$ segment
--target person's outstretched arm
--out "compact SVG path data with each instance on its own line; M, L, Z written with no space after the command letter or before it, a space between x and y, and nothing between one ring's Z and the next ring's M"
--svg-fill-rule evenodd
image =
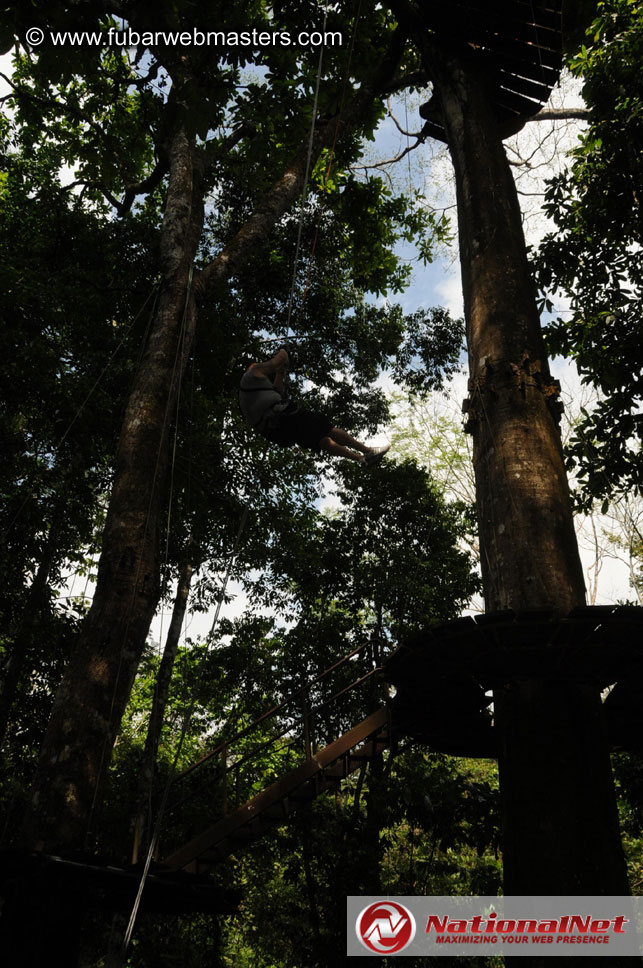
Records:
M275 385L278 390L277 379L281 379L282 386L284 371L289 359L287 351L282 348L269 360L253 364L251 368L256 375L270 377L275 373Z
M282 347L270 360L253 364L250 369L256 376L272 378L274 374L273 384L274 388L283 395L285 392L285 369L289 359L287 351Z

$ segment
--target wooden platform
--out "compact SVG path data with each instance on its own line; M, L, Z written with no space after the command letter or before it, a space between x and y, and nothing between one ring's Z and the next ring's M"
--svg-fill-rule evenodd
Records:
M575 609L564 617L548 609L518 612L508 611L463 618L429 628L409 639L392 654L385 667L386 678L398 690L393 705L393 721L397 729L437 750L463 756L496 756L496 744L491 720L485 708L491 702L490 691L514 680L565 680L590 683L601 689L614 687L603 706L612 749L643 750L643 608L623 606L592 606Z
M411 6L416 14L415 24L420 20L426 29L434 33L470 64L487 88L504 136L514 133L548 101L552 89L558 80L563 60L562 0L492 0L452 0L446 3L422 0L410 5L401 0L395 7L398 17ZM430 108L421 112L427 120L428 135L445 141L444 129Z
M590 606L575 609L564 617L551 610L506 611L466 617L431 627L409 639L394 652L386 664L386 678L398 688L420 682L429 683L437 677L459 674L472 676L485 690L514 678L570 678L606 687L643 668L643 608L623 606Z
M11 847L0 849L0 894L9 900L25 892L26 896L61 897L69 908L76 904L85 909L93 908L110 911L130 912L136 896L142 873L142 865L123 867L90 855L60 856ZM173 870L164 865L153 864L147 877L141 903L141 910L150 913L168 913L177 914L200 913L232 914L237 911L242 892L222 888L212 883L208 876L197 877Z

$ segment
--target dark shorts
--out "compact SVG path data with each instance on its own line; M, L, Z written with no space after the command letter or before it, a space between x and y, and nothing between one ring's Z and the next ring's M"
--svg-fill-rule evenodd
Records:
M293 413L286 413L270 416L267 425L261 432L264 437L271 442L283 446L290 446L297 445L315 451L320 451L320 441L328 435L333 426L332 421L325 415L314 411L298 410Z

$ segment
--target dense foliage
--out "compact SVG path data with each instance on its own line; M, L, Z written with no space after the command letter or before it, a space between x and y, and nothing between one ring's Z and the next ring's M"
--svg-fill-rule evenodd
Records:
M69 57L45 44L37 57L24 49L17 55L2 139L3 336L2 430L7 460L3 467L3 709L9 727L1 761L4 842L15 841L53 697L88 603L83 593L96 561L124 406L146 343L157 296L158 253L167 191L167 138L178 111L175 92L181 69L171 50L157 52L162 70L140 56L85 47L70 72ZM207 655L199 637L178 647L151 798L157 804L198 684L180 766L236 732L356 647L360 656L308 697L314 707L383 660L405 629L456 615L478 584L459 542L472 526L468 507L446 503L427 474L408 462L366 475L360 468L335 468L334 511L320 513L319 460L263 447L241 424L234 402L236 384L247 360L270 352L270 339L284 335L299 211L277 223L268 243L253 249L231 287L221 288L202 310L173 425L172 479L165 495L163 576L165 608L186 553L196 570L191 603L203 612L217 599L243 507L251 512L233 573L249 597L245 614L222 623ZM221 929L205 917L177 924L145 918L132 951L132 964L167 964L189 932L192 942L188 963L335 963L342 944L326 918L337 918L346 886L445 878L462 890L482 874L497 884L494 777L471 779L443 757L421 758L410 750L381 758L335 801L322 801L290 827L219 870L219 881L245 890L244 918ZM304 259L297 275L291 333L299 345L290 387L306 403L327 407L337 423L362 436L382 428L389 412L379 378L386 368L414 394L441 386L458 365L463 325L440 308L406 316L400 306L373 297L402 291L410 269L393 251L398 238L416 241L425 260L447 226L376 177L356 177L348 168L383 111L377 101L359 132L337 144L330 178L327 152L314 169L301 227ZM208 143L205 225L196 264L205 267L240 225L306 135L316 60L308 51L270 49L257 78L247 56L191 63L196 85L183 84L181 108ZM144 657L115 749L106 804L94 825L99 853L126 863L141 790L139 773L161 657L151 644ZM371 677L367 688L317 716L315 742L329 742L383 701L382 683ZM177 810L171 802L163 844L187 835L221 806L217 772ZM256 757L241 789L250 795L292 764L290 751L273 742ZM384 47L391 27L382 13L354 43L353 66L360 73ZM97 916L85 935L87 963L105 958L112 927ZM78 9L78 27L114 26L97 4ZM258 944L252 928L267 921L267 906L288 912ZM321 90L320 110L332 114L342 93L338 80ZM343 77L347 48L327 53L328 76ZM263 744L291 724L286 713L258 737ZM48 26L66 23L64 9L47 10ZM225 139L243 127L243 138L224 151ZM131 18L145 21L145 4L137 4ZM424 785L431 784L435 806L428 809ZM477 790L490 806L479 818ZM312 10L303 5L297 16L308 25ZM16 31L23 32L22 10L15 8ZM456 809L462 830L450 827ZM452 858L463 847L463 866Z
M2 209L3 281L3 525L4 665L12 670L3 693L3 724L17 689L28 689L30 670L44 663L33 652L37 632L22 621L27 609L35 625L64 569L91 570L110 488L119 427L153 314L163 207L167 196L167 142L177 118L176 92L179 87L186 118L207 137L206 223L197 264L203 267L228 241L304 137L309 125L312 82L318 61L309 50L266 48L258 65L246 49L214 59L193 48L189 53L198 83L187 83L173 47L146 53L81 45L72 72L68 49L46 43L36 52L20 47L15 61L3 131ZM398 305L377 306L365 294L401 290L410 269L392 252L397 237L416 238L429 259L433 237L445 228L405 196L394 196L379 177L356 180L346 166L359 147L358 136L337 142L331 178L326 178L327 153L313 171L300 251L310 253L314 238L317 256L299 266L293 327L306 338L300 356L297 390L314 405L323 397L336 422L359 434L373 431L386 418L387 400L375 383L383 366L393 366L397 377L417 389L438 385L460 355L461 325L440 310L406 318ZM202 311L192 358L187 367L176 430L172 485L173 502L164 569L168 586L189 541L196 566L207 559L215 569L227 557L244 503L254 504L257 530L270 529L276 505L286 510L315 497L314 463L275 452L267 457L243 429L230 403L246 360L270 352L266 337L284 334L298 216L297 212L277 225L270 242L248 258L235 286L220 290ZM116 23L99 4L87 3L70 15L63 5L43 11L42 27L110 29ZM334 111L348 51L344 46L326 52L329 81L320 92L322 111ZM357 41L350 56L356 68L381 50L391 28L383 15ZM260 543L245 542L239 566L262 559ZM315 7L288 16L288 27L309 26ZM150 14L143 2L130 10L131 24L144 27ZM19 4L13 11L18 38L31 22ZM195 590L204 608L217 589L202 580ZM174 27L174 15L154 10L155 27ZM288 490L265 487L286 474L292 483ZM268 15L260 4L251 13L260 27ZM379 102L366 122L367 133L378 122ZM231 29L239 19L229 7L225 17ZM27 605L26 594L41 595L35 608ZM424 364L424 376L415 372L418 355ZM40 572L43 589L31 580ZM209 27L199 12L199 28Z
M552 351L573 357L585 382L591 383L599 393L598 405L580 419L569 447L570 461L580 479L585 507L597 498L607 500L614 491L643 487L640 441L643 392L643 333L640 308L643 282L642 230L640 193L643 180L643 91L640 68L643 45L643 6L634 0L603 0L580 50L572 55L569 67L583 81L583 97L589 109L589 124L572 156L572 165L548 186L545 208L557 227L543 242L537 260L538 279L542 289L561 292L569 302L570 312L547 326L548 338Z
M457 616L479 586L469 554L473 530L471 507L445 498L432 477L412 460L392 461L368 474L353 465L330 467L315 456L267 448L240 423L234 393L244 366L288 335L297 345L291 388L304 403L329 409L337 423L362 436L386 428L390 405L380 379L385 372L411 396L441 387L458 366L463 326L440 307L407 313L393 299L408 282L409 268L395 250L400 238L413 243L426 261L448 225L374 174L357 177L353 164L385 111L379 95L355 129L316 159L306 209L292 208L203 306L172 423L172 465L163 500L162 601L167 612L186 556L195 569L190 607L205 613L218 600L244 508L249 515L232 574L246 607L220 623L211 641L183 635L174 664L152 788L144 791L150 819L154 817L185 727L179 770L224 741L248 766L235 787L240 801L259 791L302 759L301 695L314 711L314 742L321 748L386 701L380 666L405 633ZM168 146L178 118L194 136L203 160L205 218L196 259L197 270L211 264L273 185L308 135L317 61L311 50L267 48L258 62L240 48L217 57L194 48L183 60L174 49L79 48L73 65L65 50L44 45L37 54L19 49L2 129L0 245L2 511L0 660L3 672L2 727L9 725L0 766L0 802L5 844L16 838L54 695L75 644L87 601L73 592L95 569L123 411L147 341L154 310L168 181ZM244 891L239 918L207 918L141 918L128 963L151 968L165 964L311 968L344 962L344 899L348 893L494 894L500 887L496 766L429 753L403 742L351 776L339 791L300 810L294 820L218 866L216 882ZM601 456L601 473L589 480L590 494L636 479L638 453L631 446L637 396L638 168L636 84L638 4L602 3L593 45L577 55L597 116L569 174L550 189L562 233L543 246L542 285L573 286L579 295L572 326L552 325L552 346L572 354L603 390L605 401L578 432ZM94 828L96 852L122 863L129 861L150 712L159 685L160 648L149 641L116 742L105 805ZM344 76L359 85L392 39L393 20L379 7L350 44L327 52L319 118L331 118L344 97ZM177 783L161 834L165 850L220 815L224 796L220 756L198 778ZM133 25L217 27L222 8L136 1L127 6ZM274 11L259 3L225 5L226 25L308 27L317 21L318 4L305 2ZM78 4L54 3L41 12L42 26L107 30L119 23L106 3ZM638 764L624 757L619 771L623 816L633 854L641 836ZM83 963L99 965L122 926L96 913L85 926ZM295 312L287 325L295 246L300 223L303 261L295 270ZM329 25L351 35L357 12L329 11ZM34 14L18 3L8 7L20 37ZM416 57L407 51L397 69L411 87ZM275 705L279 711L247 737L237 734ZM321 683L317 676L353 650L358 654ZM364 676L364 683L331 705L330 698ZM617 360L627 337L628 375ZM600 199L605 179L618 206ZM573 455L588 470L579 442Z

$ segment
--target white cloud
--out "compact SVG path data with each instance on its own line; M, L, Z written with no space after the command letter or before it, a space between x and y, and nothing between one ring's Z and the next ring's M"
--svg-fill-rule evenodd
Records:
M462 286L460 274L458 270L457 274L453 273L445 274L440 281L436 283L434 289L439 298L440 305L445 306L453 316L460 317L464 314Z

